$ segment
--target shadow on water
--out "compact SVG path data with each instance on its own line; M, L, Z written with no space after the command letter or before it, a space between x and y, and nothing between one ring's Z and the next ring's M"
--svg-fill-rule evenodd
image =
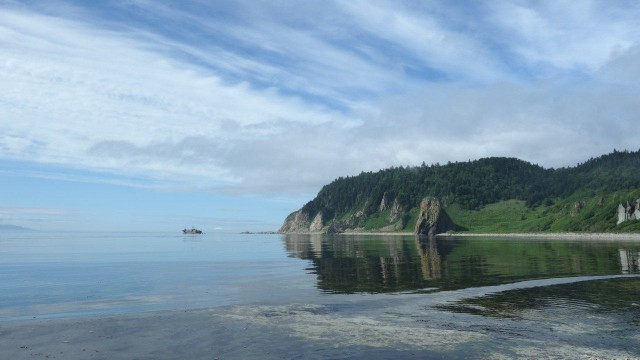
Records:
M578 282L567 284L536 287L506 291L488 295L459 300L455 304L436 306L442 310L503 318L527 318L538 312L547 316L561 309L563 312L574 311L582 313L617 314L622 315L631 325L640 326L640 277L635 277Z
M576 276L634 274L639 272L640 244L593 241L563 241L545 240L437 237L427 238L410 236L314 235L285 235L283 241L289 256L309 260L311 265L308 270L317 275L317 285L322 291L332 293L380 293L416 291L454 290L475 287L497 285L527 280Z

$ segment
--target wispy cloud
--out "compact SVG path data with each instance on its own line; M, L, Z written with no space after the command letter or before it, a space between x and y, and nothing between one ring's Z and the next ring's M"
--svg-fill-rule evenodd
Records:
M75 171L43 176L146 187L276 195L310 193L335 177L394 165L469 159L490 155L517 156L549 166L562 166L617 148L640 148L633 134L638 120L639 28L637 23L640 7L636 3L512 1L477 3L456 7L449 2L331 1L295 3L287 2L238 1L231 4L196 2L175 3L139 0L92 3L61 1L60 6L28 5L7 1L0 6L0 158L54 165ZM76 170L89 170L92 174L78 174Z

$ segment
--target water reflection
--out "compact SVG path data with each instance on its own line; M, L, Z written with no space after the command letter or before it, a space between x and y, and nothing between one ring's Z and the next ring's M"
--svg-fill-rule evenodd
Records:
M467 313L504 318L526 318L532 320L554 314L555 317L579 317L588 311L591 318L601 313L618 314L635 326L639 325L640 306L637 302L640 298L640 278L635 277L577 282L568 284L534 287L507 291L459 300L453 304L442 305L437 308L455 312ZM610 315L606 320L611 321Z
M639 266L640 252L635 251L635 252L623 249L619 249L620 260L622 273L625 274L635 273L639 272Z
M427 238L408 236L365 236L287 235L282 238L289 256L312 261L310 270L317 275L317 287L323 291L335 293L371 293L409 291L434 288L445 290L494 285L524 280L571 276L629 274L639 272L638 264L640 245L636 244L594 241L567 241L512 239L468 238Z

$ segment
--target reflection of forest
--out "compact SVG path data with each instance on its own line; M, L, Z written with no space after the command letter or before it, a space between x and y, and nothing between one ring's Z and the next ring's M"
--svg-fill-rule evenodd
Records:
M440 278L442 272L439 251L435 239L392 236L385 237L349 236L332 237L319 235L288 235L284 239L287 250L294 257L311 260L318 277L318 284L321 289L333 292L389 292L423 288L425 281Z
M365 236L285 235L283 239L290 256L309 260L313 263L312 270L318 277L318 287L324 291L344 293L363 292L394 292L429 288L452 289L499 284L530 279L569 276L638 273L639 245L621 251L616 244L607 243L544 241L443 238L422 238L410 236Z

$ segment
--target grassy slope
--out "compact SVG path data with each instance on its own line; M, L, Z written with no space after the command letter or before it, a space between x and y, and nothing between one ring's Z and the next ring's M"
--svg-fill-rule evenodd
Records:
M601 196L593 194L576 194L566 199L558 200L553 204L547 206L543 205L533 208L527 208L523 201L515 200L504 201L488 205L479 210L465 210L454 204L446 208L447 213L457 225L467 228L469 232L480 233L537 232L582 232L640 232L640 221L628 221L616 227L617 215L616 211L619 203L627 200L636 199L640 196L640 190L622 191L606 195L604 204L598 205ZM584 206L577 215L571 213L576 201L584 201Z
M553 204L527 208L524 201L518 200L511 200L490 204L478 210L467 210L454 203L444 209L455 224L471 233L499 233L548 232L640 232L640 221L629 221L616 226L618 203L640 198L640 190L630 190L612 193L604 196L605 202L599 206L601 195L593 193L577 193L565 199L555 199ZM392 223L387 220L391 210L386 211L370 215L361 225L365 230L374 232ZM396 232L403 233L413 233L419 209L413 208L408 211L404 228ZM577 214L572 214L576 201L582 201L584 205ZM341 218L346 219L353 214L355 209Z

